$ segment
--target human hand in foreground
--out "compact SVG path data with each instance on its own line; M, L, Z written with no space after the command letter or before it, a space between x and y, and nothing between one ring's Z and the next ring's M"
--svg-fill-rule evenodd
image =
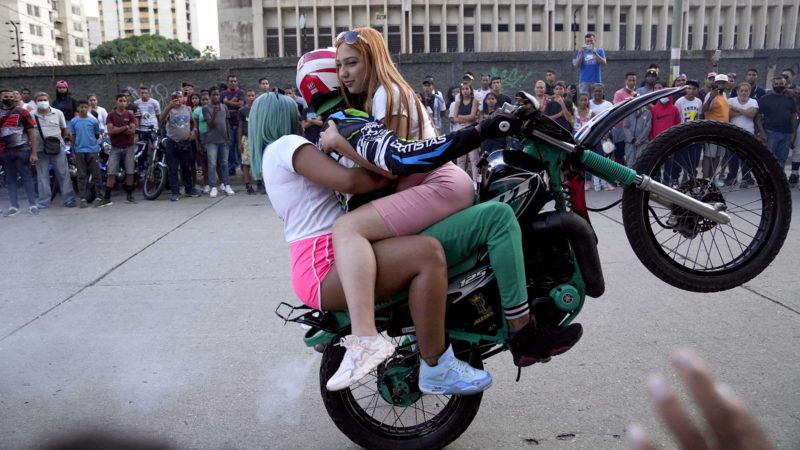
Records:
M653 405L664 423L681 449L704 450L708 449L733 450L739 449L756 450L773 449L772 445L752 416L747 412L743 403L731 391L729 387L715 382L709 369L701 360L687 350L679 350L672 355L673 367L688 389L706 421L708 426L706 431L693 422L686 408L661 377L655 376L648 381L648 387ZM627 438L635 450L654 450L658 448L641 427L634 425L629 427Z
M326 154L336 150L342 146L343 142L347 143L346 139L339 134L336 124L333 120L329 120L328 125L320 134L319 146Z

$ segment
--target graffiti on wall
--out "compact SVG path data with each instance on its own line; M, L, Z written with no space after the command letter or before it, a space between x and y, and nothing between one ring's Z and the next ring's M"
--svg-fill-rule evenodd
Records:
M165 108L170 99L171 92L175 90L181 90L177 88L173 89L160 83L149 85L150 97L157 100L162 108ZM131 92L133 101L140 99L139 91L139 87L126 86L128 87L122 88Z
M502 79L503 89L504 92L509 92L523 90L532 91L535 80L533 72L531 71L520 70L519 68L515 67L511 69L499 69L496 67L491 67L488 72L491 77L499 77Z

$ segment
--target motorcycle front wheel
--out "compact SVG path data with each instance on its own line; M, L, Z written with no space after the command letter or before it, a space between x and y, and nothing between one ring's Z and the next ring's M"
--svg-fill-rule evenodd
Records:
M148 200L156 200L164 190L167 182L167 174L164 166L158 163L156 163L149 167L146 171L143 182L143 195Z
M477 413L482 399L482 393L468 396L428 395L420 393L416 385L418 370L418 353L405 350L400 345L395 355L350 388L341 391L331 392L326 389L326 382L337 370L344 356L345 349L337 345L329 345L323 353L320 371L320 385L323 402L330 417L338 428L355 443L367 449L440 449L458 438L468 427ZM474 367L483 368L480 358L469 363ZM394 344L401 345L396 338Z
M678 288L696 292L712 292L730 289L741 285L758 275L774 260L785 240L791 220L791 196L785 173L769 150L752 134L734 125L710 121L679 124L655 138L638 158L634 168L639 174L644 174L702 202L721 205L731 219L730 224L719 224L679 207L667 207L655 202L648 193L631 186L623 192L623 221L628 240L639 260L658 278Z

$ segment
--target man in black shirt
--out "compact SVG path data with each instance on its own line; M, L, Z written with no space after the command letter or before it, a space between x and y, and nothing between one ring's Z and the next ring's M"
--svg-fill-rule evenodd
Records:
M762 97L759 101L759 114L762 120L761 138L766 141L769 148L775 155L782 169L786 162L790 147L795 140L798 123L797 106L793 98L786 93L786 80L781 76L776 76L773 80L773 90ZM793 174L797 173L793 163ZM793 177L795 184L797 183L797 177Z
M502 81L500 77L492 77L490 87L492 92L495 96L497 100L497 109L499 109L506 103L514 104L511 98L504 94L502 94Z
M574 119L572 112L573 110L573 104L571 101L564 98L566 90L566 84L562 81L558 81L554 89L554 96L548 100L544 113L546 116L555 121L565 129L571 132Z
M66 120L68 123L77 113L77 101L71 95L67 81L63 80L58 80L56 83L56 95L55 99L51 105L54 108L59 110L63 113Z
M758 75L758 71L753 68L747 70L745 81L749 83L751 87L750 94L750 98L754 99L758 101L763 96L767 93L762 87L757 87ZM738 97L738 88L735 88L731 94L731 98Z

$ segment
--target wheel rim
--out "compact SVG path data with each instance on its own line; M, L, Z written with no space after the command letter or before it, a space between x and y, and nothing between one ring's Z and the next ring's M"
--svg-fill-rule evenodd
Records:
M417 439L441 428L441 424L447 421L456 410L461 400L459 396L421 394L417 389L418 367L418 352L402 349L410 347L408 343L404 344L393 338L392 342L400 348L394 357L369 373L364 379L342 392L345 401L351 411L362 424L377 434L395 439ZM402 382L400 386L387 383L389 380ZM390 401L392 392L397 394L395 401Z
M745 265L758 255L764 241L768 239L773 225L772 210L775 206L774 189L765 189L765 184L772 183L762 165L737 147L736 143L727 143L717 137L700 137L676 147L659 159L648 175L669 185L684 193L707 203L723 203L732 221L725 225L703 220L696 215L680 208L669 208L650 201L649 194L644 195L643 208L647 218L645 225L652 241L667 260L685 271L697 273L726 273ZM716 165L709 161L704 168L704 154L725 149ZM735 176L729 178L733 163L737 157L740 162Z
M146 180L144 186L148 194L154 193L160 184L163 174L160 168L156 167L151 167L147 173Z

